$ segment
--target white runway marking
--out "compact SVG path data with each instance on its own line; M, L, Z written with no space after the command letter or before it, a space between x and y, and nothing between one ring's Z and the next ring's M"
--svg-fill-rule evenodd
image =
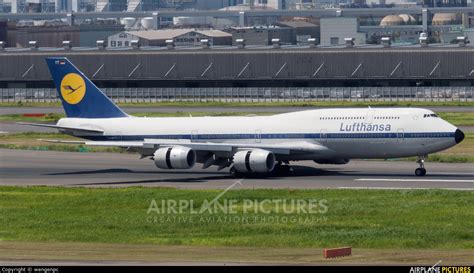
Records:
M419 190L438 189L447 190L466 191L474 191L474 188L432 188L412 187L414 188L406 187L338 187L338 189L351 189L370 190Z
M411 179L399 179L379 178L359 178L361 179L356 179L353 181L371 181L378 182L382 181L391 182L428 182L443 183L447 182L462 183L474 183L474 180L463 180L443 179L415 179L417 178Z
M470 175L474 176L474 173L466 173L460 172L462 173L446 172L429 172L429 174L438 175L457 175L472 176Z

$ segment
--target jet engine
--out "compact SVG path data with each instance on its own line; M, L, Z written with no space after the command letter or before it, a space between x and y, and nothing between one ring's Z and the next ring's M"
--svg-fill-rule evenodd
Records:
M196 152L190 148L185 147L181 147L172 147L160 148L155 151L154 156L154 160L155 164L158 168L165 169L187 169L191 168L195 165L196 161Z
M237 172L243 172L247 173L251 172L260 173L265 173L270 172L274 169L275 165L275 156L272 152L264 150L258 149L253 150L235 152L233 159L234 167Z
M319 164L328 164L343 165L348 163L351 161L348 159L318 159L313 161Z

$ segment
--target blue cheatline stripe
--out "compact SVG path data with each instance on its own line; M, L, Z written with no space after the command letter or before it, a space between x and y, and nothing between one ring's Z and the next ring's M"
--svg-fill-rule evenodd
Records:
M187 134L174 134L170 135L114 135L92 136L81 136L84 138L97 141L112 141L116 140L129 141L137 141L147 139L181 139L204 140L234 140L255 139L257 135L255 134L199 134L195 135ZM378 139L383 138L450 138L455 136L455 132L436 132L414 133L401 133L391 132L389 133L331 133L323 134L323 138L332 139L353 139L376 138ZM273 133L271 134L260 134L258 138L265 139L320 139L322 134L316 133Z

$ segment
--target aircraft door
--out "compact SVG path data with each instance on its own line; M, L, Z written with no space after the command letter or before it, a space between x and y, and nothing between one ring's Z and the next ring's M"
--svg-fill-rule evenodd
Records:
M374 110L373 109L369 109L367 113L367 115L365 121L367 124L371 124L373 120L374 112Z
M255 143L261 143L261 130L256 130L255 133Z
M400 128L397 131L397 142L403 142L404 140L404 129Z
M327 131L326 129L322 129L320 132L320 142L323 143L327 142Z
M195 142L198 141L198 130L193 130L191 133L191 142Z

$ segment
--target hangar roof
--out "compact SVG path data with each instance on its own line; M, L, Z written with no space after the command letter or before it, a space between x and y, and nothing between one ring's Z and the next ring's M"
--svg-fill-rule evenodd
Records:
M219 30L209 29L204 30L198 29L164 29L162 30L138 31L127 31L126 33L145 39L150 40L162 40L171 39L191 32L195 32L201 34L205 36L216 38L217 37L231 37L232 35L228 33Z
M308 22L300 20L296 20L298 21L281 21L277 23L277 25L290 27L295 28L301 28L314 27L318 27L318 25Z

